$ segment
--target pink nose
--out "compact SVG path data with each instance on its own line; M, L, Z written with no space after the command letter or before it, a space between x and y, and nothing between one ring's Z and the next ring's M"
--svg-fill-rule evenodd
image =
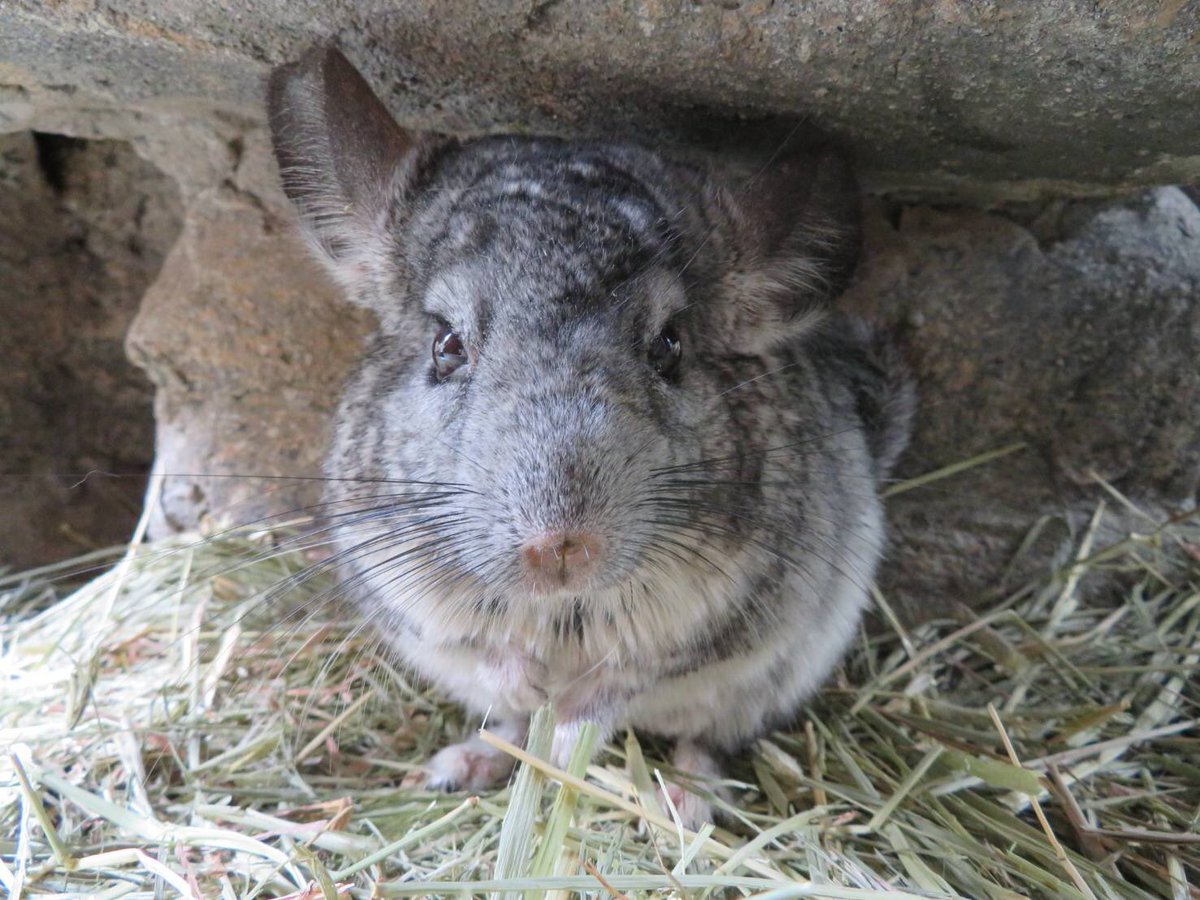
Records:
M603 543L597 536L589 533L556 531L540 535L526 542L520 550L524 565L533 577L564 584L581 577L596 566L603 556Z

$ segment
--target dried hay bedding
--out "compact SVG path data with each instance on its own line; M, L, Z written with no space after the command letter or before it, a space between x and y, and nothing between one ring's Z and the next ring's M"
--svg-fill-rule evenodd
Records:
M552 723L542 717L509 787L478 797L426 793L405 783L434 749L468 731L462 716L390 665L371 634L328 597L329 580L308 575L305 553L280 547L274 534L243 532L129 548L114 567L100 554L82 562L108 569L68 594L60 584L78 565L0 578L0 883L9 895L302 897L494 894L499 896L644 895L803 897L1131 898L1200 896L1200 692L1193 677L1200 659L1200 535L1194 517L1181 517L1100 549L1085 534L1065 569L1003 597L991 609L903 630L879 598L889 629L862 638L842 671L791 731L765 739L738 769L729 824L687 834L654 801L659 749L630 736L565 774L539 761ZM1091 577L1123 585L1121 592L1079 589Z

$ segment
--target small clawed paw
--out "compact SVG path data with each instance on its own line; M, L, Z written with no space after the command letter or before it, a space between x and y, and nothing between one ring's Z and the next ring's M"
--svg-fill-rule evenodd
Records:
M512 758L477 739L471 740L446 747L429 760L423 771L425 789L451 792L461 790L477 791L497 785L509 775L513 767Z
M703 825L714 821L713 807L706 799L676 784L667 782L665 794L661 786L656 790L658 803L669 817L671 806L675 809L684 828L695 832Z

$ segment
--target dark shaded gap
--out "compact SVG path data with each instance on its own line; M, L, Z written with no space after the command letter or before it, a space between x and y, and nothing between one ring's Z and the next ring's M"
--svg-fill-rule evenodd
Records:
M123 339L181 226L182 208L175 182L137 155L126 142L84 140L40 131L0 135L0 359L0 517L0 566L31 567L127 541L137 520L154 451L153 385L126 356ZM123 473L117 479L100 473Z

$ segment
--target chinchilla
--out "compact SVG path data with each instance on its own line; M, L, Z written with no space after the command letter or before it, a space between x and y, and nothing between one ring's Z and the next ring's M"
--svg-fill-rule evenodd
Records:
M603 735L630 726L676 740L674 763L684 771L714 775L718 758L791 717L835 666L855 632L885 540L879 487L906 443L914 398L910 378L887 338L830 310L858 258L857 193L848 165L835 153L788 153L747 179L679 162L634 144L501 136L463 142L401 129L353 66L336 49L321 46L270 76L268 113L283 183L314 251L351 301L375 311L379 327L341 398L326 466L329 518L341 580L404 663L505 735L519 741L532 711L552 701L558 720L554 751L562 758L587 720ZM440 751L427 766L430 786L477 789L507 776L512 759L476 738ZM691 822L709 814L702 800L679 792L673 798Z

